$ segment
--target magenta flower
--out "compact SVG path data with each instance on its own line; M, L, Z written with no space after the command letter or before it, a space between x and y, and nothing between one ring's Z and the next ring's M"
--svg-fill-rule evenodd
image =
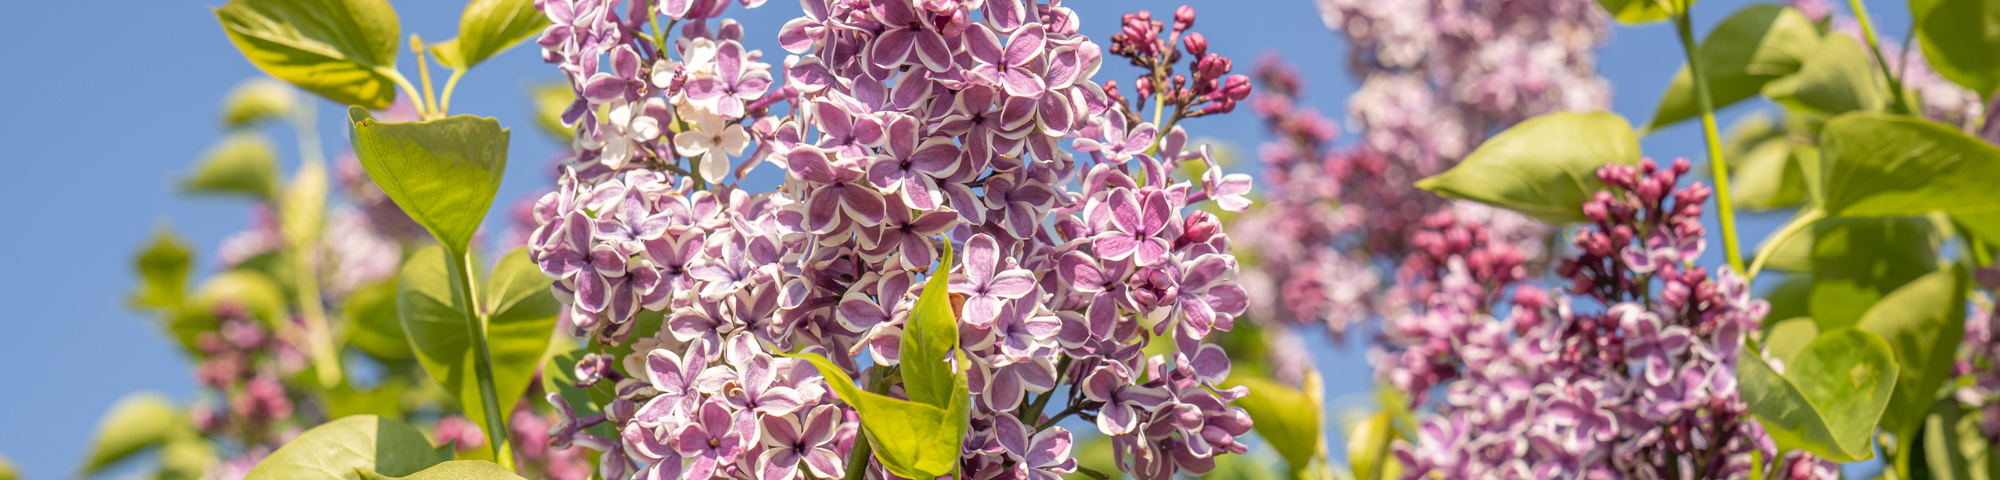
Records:
M962 321L981 328L989 328L999 315L1004 301L1023 298L1035 289L1036 280L1031 272L1004 264L999 246L990 235L978 234L967 240L963 251L964 259L962 273L951 280L949 287L951 292L967 295L962 312Z
M841 415L840 410L833 405L822 405L815 408L801 420L794 415L763 417L764 436L763 443L767 448L757 460L758 480L788 480L797 477L799 464L803 463L815 478L841 478L848 466L842 464L842 458L832 450Z
M1098 127L1104 139L1081 138L1075 139L1075 149L1080 152L1090 153L1099 160L1121 165L1138 155L1145 154L1158 137L1158 129L1150 123L1142 123L1128 130L1127 123L1123 115L1107 115Z
M874 258L887 258L893 256L900 268L913 270L926 268L934 262L937 254L931 242L932 237L948 231L959 223L959 216L953 211L934 211L920 212L914 219L910 208L903 206L901 201L893 198L889 202L888 218L876 229L863 232L863 253Z
M1082 390L1087 398L1104 404L1099 411L1096 423L1104 434L1116 436L1134 432L1138 427L1142 417L1155 411L1171 400L1169 393L1161 387L1132 384L1122 364L1109 364L1090 373L1081 383Z
M843 165L838 166L827 161L826 151L811 146L799 146L786 156L791 171L797 178L815 184L807 202L806 224L814 233L829 234L854 224L873 226L881 223L886 217L886 208L881 194L860 180L860 173Z
M687 464L684 474L686 478L700 479L713 477L720 467L734 463L744 451L744 433L735 430L736 419L722 403L712 401L701 404L699 410L691 413L691 421L674 432L674 446L678 453L691 461Z
M1013 472L1015 478L1022 480L1060 480L1065 475L1076 472L1076 461L1070 457L1072 443L1071 432L1059 426L1037 431L1024 424L1012 415L1002 414L995 417L994 434L998 442L1004 447L1007 458L1014 462Z
M745 105L762 97L774 82L766 65L747 59L742 45L736 41L723 41L718 44L715 58L716 64L712 75L696 76L687 86L687 97L710 108L716 113L727 118L740 118L746 115Z
M1172 247L1168 239L1161 237L1162 232L1171 220L1174 213L1165 195L1158 190L1146 189L1135 195L1131 189L1120 188L1112 191L1108 201L1112 223L1116 230L1105 232L1093 239L1093 248L1098 255L1107 260L1121 260L1131 256L1136 266L1151 266L1161 261Z
M913 63L910 57L914 54L918 63L934 72L945 72L952 64L952 54L944 36L927 23L924 12L914 9L905 1L884 1L874 3L872 10L876 18L888 29L875 38L867 55L874 66L890 69Z
M1003 88L1008 94L1016 97L1035 98L1042 96L1047 87L1041 75L1034 70L1034 62L1042 56L1045 45L1045 31L1041 24L1034 23L1013 31L1003 49L992 31L982 28L970 29L964 37L967 49L978 64L969 72Z
M709 361L705 342L697 339L687 348L685 357L671 350L656 349L646 354L646 374L651 387L660 392L639 409L634 419L644 425L656 428L671 419L693 414L699 400L695 385Z
M870 182L884 193L897 193L906 205L919 210L934 211L943 204L944 196L937 183L941 179L951 177L959 167L959 147L948 137L928 137L918 143L918 130L914 122L907 119L900 119L889 125L886 153L876 157L867 172Z

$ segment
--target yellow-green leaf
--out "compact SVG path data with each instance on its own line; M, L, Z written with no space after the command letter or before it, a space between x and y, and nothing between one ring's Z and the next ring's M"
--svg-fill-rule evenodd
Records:
M475 369L475 356L464 307L456 297L444 249L432 246L414 254L405 263L398 279L397 307L413 352L427 372L451 393L465 415L476 425L488 426ZM549 290L550 282L518 248L496 264L492 277L481 285L487 292L481 307L488 315L486 337L500 412L511 412L541 364L554 330L559 307Z
M276 154L269 140L255 131L242 131L228 135L204 154L192 174L181 181L181 189L188 192L201 193L238 194L266 202L277 197L278 179Z
M295 109L296 95L294 89L284 83L265 77L258 77L245 80L232 88L225 98L221 111L224 124L231 129L254 125L269 120L279 120L291 115Z
M1755 4L1738 10L1711 30L1697 49L1696 57L1702 61L1714 108L1719 109L1757 95L1765 83L1798 71L1804 60L1818 50L1821 36L1813 21L1793 8L1769 4ZM1646 130L1655 130L1698 115L1691 74L1685 64L1675 75Z
M1885 296L1860 318L1857 328L1877 334L1890 343L1900 369L1894 394L1881 422L1883 428L1892 431L1902 438L1914 438L1932 404L1936 401L1939 388L1952 376L1957 347L1964 333L1967 275L1958 267L1934 272L1909 282Z
M401 33L399 19L387 0L233 0L214 11L229 38L250 61L269 75L287 81L339 103L379 109L391 106L396 94L393 77Z
M442 462L421 471L405 476L393 477L373 472L363 472L369 480L504 480L525 478L501 466L491 462L472 460L459 460Z
M244 480L364 480L363 471L396 476L409 475L438 464L429 442L422 432L404 423L371 415L355 415L338 419L313 428L294 438L267 457L248 473Z
M116 403L99 422L84 464L80 470L81 475L90 475L142 451L163 445L180 429L187 428L183 410L161 395L149 392L130 394Z
M179 306L183 301L189 269L192 262L192 254L186 243L170 227L162 226L155 234L153 239L136 257L135 266L142 279L140 287L131 296L131 304L139 306L169 309Z
M365 109L351 106L349 113L357 156L372 180L411 218L424 227L454 254L464 254L491 204L505 171L509 132L491 118L462 115L436 120L405 123L385 123L374 120Z
M439 44L432 49L441 63L458 70L470 68L523 41L536 36L549 24L547 16L536 10L532 0L471 0L461 16L459 37ZM446 55L442 50L453 50L452 54Z
M1554 224L1585 220L1580 207L1600 186L1595 171L1607 164L1637 164L1641 158L1637 137L1623 117L1607 112L1565 112L1541 115L1522 122L1488 139L1456 166L1446 172L1417 181L1416 186L1448 197L1472 200L1514 210Z
M921 295L915 303L905 324L900 341L900 367L906 391L911 401L942 408L946 407L951 398L953 386L961 375L949 363L951 353L957 348L959 339L958 322L949 298L948 284L954 251L946 241L939 266L928 279Z
M1843 328L1822 334L1801 351L1781 375L1753 351L1746 350L1741 353L1736 373L1743 398L1781 452L1804 450L1835 462L1849 462L1873 458L1872 439L1877 421L1888 404L1898 373L1889 344L1874 334L1851 328Z

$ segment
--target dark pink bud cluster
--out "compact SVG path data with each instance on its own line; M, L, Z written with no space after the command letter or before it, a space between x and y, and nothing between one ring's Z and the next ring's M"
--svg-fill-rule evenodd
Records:
M276 426L294 414L295 401L279 378L302 369L304 360L291 344L275 336L244 307L232 301L225 301L214 307L211 313L219 319L218 329L198 333L195 339L196 348L202 359L195 369L199 382L215 394L216 403L197 402L191 415L198 430L208 435L224 437L245 446L274 448L281 440Z
M1134 83L1137 99L1142 105L1136 110L1128 107L1124 111L1131 117L1144 108L1143 103L1159 95L1161 104L1174 108L1174 120L1232 111L1236 103L1248 97L1252 89L1250 79L1242 75L1229 75L1234 63L1227 57L1208 51L1208 42L1203 34L1189 31L1197 17L1193 8L1181 5L1175 12L1171 31L1167 31L1163 22L1153 19L1150 10L1123 15L1121 31L1113 35L1109 53L1128 58L1131 64L1146 70ZM1106 81L1105 92L1120 106L1127 105L1115 82ZM1190 59L1188 73L1175 72L1184 51Z

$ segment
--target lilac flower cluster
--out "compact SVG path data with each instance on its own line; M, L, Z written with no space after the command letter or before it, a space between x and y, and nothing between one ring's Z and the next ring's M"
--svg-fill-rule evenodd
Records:
M287 421L293 416L298 399L283 383L284 378L303 369L306 364L305 356L289 341L277 337L240 305L232 302L221 302L212 312L220 321L217 329L198 333L195 343L202 358L196 368L196 377L209 394L192 406L191 419L197 430L245 457L261 458L298 433L298 427Z
M1423 308L1392 321L1377 362L1398 388L1413 392L1439 391L1442 397L1424 417L1417 440L1397 443L1396 452L1415 478L1748 478L1753 454L1773 459L1776 451L1739 396L1733 371L1745 332L1758 327L1769 305L1750 297L1747 284L1730 270L1714 275L1690 264L1704 247L1700 213L1711 191L1699 183L1675 187L1690 165L1682 158L1663 168L1646 159L1638 168L1610 164L1597 172L1606 187L1582 207L1593 226L1578 232L1571 242L1577 256L1563 260L1556 271L1572 282L1564 292L1549 293L1518 283L1518 257L1483 241L1477 231L1440 219L1426 219L1427 234L1415 240L1426 256L1447 253L1444 263L1416 262L1404 271L1419 270ZM1826 471L1830 464L1803 457L1784 460L1786 471Z
M564 416L549 430L557 447L580 445L604 452L600 473L607 478L830 478L856 468L886 476L876 464L846 464L859 426L810 365L773 354L792 350L825 354L851 373L897 365L902 327L945 240L955 244L961 262L940 266L961 314L960 337L976 405L961 465L973 478L1055 478L1075 471L1071 432L1055 423L1072 415L1088 419L1116 442L1121 470L1149 479L1211 470L1215 455L1244 452L1250 418L1230 403L1248 392L1219 387L1230 367L1222 348L1202 342L1248 308L1228 239L1214 214L1190 209L1208 201L1231 211L1248 207L1249 177L1222 173L1204 146L1190 146L1180 120L1230 111L1250 88L1192 27L1196 14L1183 6L1169 27L1144 12L1128 16L1111 49L1145 70L1131 106L1113 86L1093 82L1105 50L1078 33L1078 16L1059 2L892 0L865 2L811 0L780 32L784 85L778 87L760 52L743 50L740 26L727 19L710 28L724 2L628 2L545 0L537 4L554 22L539 40L544 56L570 76L578 98L563 120L578 131L557 190L536 202L529 254L552 279L569 324L601 346L577 365L579 386L607 389L617 397L594 416L551 395ZM752 193L726 182L767 161L787 171L777 193ZM1174 177L1188 161L1209 166L1200 179ZM644 33L661 23L681 30L671 41ZM583 430L610 423L618 438L598 438ZM1171 341L1167 354L1146 356L1147 344ZM1191 59L1191 74L1173 73L1184 52Z

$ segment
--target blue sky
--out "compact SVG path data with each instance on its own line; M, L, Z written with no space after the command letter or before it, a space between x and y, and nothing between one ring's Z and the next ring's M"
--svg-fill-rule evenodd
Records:
M177 195L172 185L223 131L215 112L223 94L240 80L260 74L228 43L204 1L119 0L93 3L88 15L66 2L24 2L10 7L10 26L0 30L0 44L23 46L0 81L0 142L10 153L0 185L1 223L12 226L0 239L13 273L0 280L0 296L11 308L0 342L0 384L0 453L16 461L28 478L60 478L74 473L100 414L125 393L150 389L184 401L195 394L189 365L149 319L125 307L124 296L135 281L128 258L157 227L168 223L196 244L198 268L210 271L217 242L248 223L245 202ZM1213 51L1232 57L1243 74L1266 52L1277 52L1299 67L1308 85L1307 100L1322 111L1340 117L1355 82L1344 72L1346 48L1324 26L1310 1L1191 0ZM527 46L509 51L470 72L458 87L453 112L493 116L517 130L499 205L549 184L536 169L560 147L531 128L528 86L558 78ZM1682 59L1671 27L1659 24L1637 29L1618 28L1598 56L1599 68L1614 84L1614 111L1641 124ZM1371 378L1359 348L1315 348L1328 381L1327 399L1369 390ZM404 31L435 40L455 36L460 1L403 1L397 3ZM797 14L792 1L776 0L754 11L735 10L755 48L762 48L773 63L784 55L772 39L780 25ZM1178 3L1075 1L1088 35L1105 42L1123 12L1146 7L1167 16ZM1190 133L1251 147L1264 140L1260 125L1248 111L1191 123ZM1690 121L1644 139L1645 152L1654 158L1702 157L1698 124ZM1898 37L1909 25L1902 2L1877 2L1873 14L1884 36ZM340 107L323 103L319 109L329 155L345 148ZM1699 31L1749 1L1711 0L1695 6ZM1779 214L1748 215L1743 234L1746 249L1784 220ZM273 130L288 163L296 160L289 130ZM1131 67L1108 62L1100 79L1132 77ZM1726 121L1756 107L1739 106L1723 115ZM403 51L404 71L416 79L408 50ZM1720 248L1712 248L1704 263L1716 264ZM1313 333L1315 347L1328 343Z

